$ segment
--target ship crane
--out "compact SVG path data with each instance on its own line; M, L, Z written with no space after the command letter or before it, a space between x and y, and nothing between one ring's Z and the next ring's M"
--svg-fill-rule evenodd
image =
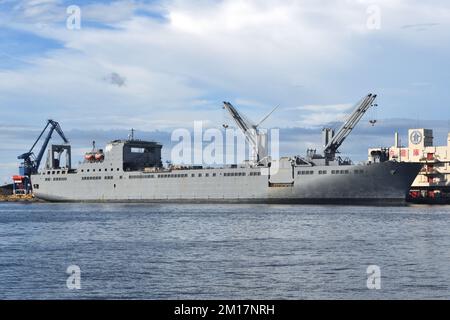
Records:
M359 102L357 104L353 112L340 128L337 133L333 135L332 129L328 128L325 129L326 133L325 146L324 151L324 155L327 160L331 161L335 160L335 156L339 148L351 132L356 126L360 120L370 107L373 106L377 96L376 94L368 94Z
M255 125L240 113L238 111L230 102L223 102L225 108L230 114L233 119L248 141L251 146L252 150L252 160L256 160L256 164L268 157L267 151L267 147L266 134L259 131L259 127L278 107L276 107L268 114L257 124ZM229 125L224 125L224 128L227 129Z
M19 156L18 155L18 159L23 160L23 162L20 167L20 174L23 176L30 177L31 174L37 173L48 144L55 130L58 133L65 143L68 144L69 142L65 136L58 122L52 120L48 120L46 125L32 146L29 151ZM50 129L39 152L37 156L34 154L33 150L44 134L49 127Z

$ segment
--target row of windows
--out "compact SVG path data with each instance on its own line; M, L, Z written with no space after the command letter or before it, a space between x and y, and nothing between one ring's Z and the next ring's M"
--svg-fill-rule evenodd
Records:
M82 177L81 180L100 180L103 178L100 176L89 176L85 177ZM104 176L103 180L113 180L114 178L114 176ZM119 176L119 179L123 179L123 176Z
M66 174L66 171L62 171L58 170L59 171L48 171L47 170L47 175L54 174ZM46 174L44 171L43 175L44 175Z
M235 172L231 173L224 173L224 176L246 176L246 173L242 172Z
M331 174L349 174L349 170L333 170L332 169Z
M131 175L130 174L129 179L147 179L154 178L154 175Z
M332 174L350 174L349 170L332 170ZM356 169L355 171L354 169L354 174L364 174L364 170Z
M106 172L109 170L106 168L104 169L102 170L105 172ZM109 171L112 171L110 172L114 171L114 168L111 168ZM99 172L101 172L102 171L101 167L100 169L97 170ZM90 169L86 169L86 172L90 172ZM96 171L96 169L92 169L92 172L96 172ZM118 169L117 167L116 171L120 171L119 167ZM83 170L82 168L81 172L85 172L84 168Z
M160 174L156 176L158 178L186 178L190 175L186 174ZM148 179L155 178L155 176L156 175L131 175L130 174L129 179ZM192 179L193 178L198 177L211 177L209 176L216 177L218 173L198 173L197 175L195 174L191 174ZM238 172L234 173L224 173L224 176L246 176L246 173L241 172ZM262 172L250 172L250 176L260 176Z
M156 176L159 178L179 178L188 177L188 174L164 174ZM155 175L130 175L129 178L132 179L142 179L155 178ZM224 173L224 176L246 176L246 173L242 172L236 172L232 173ZM66 174L66 171L62 171L58 170L59 171L47 171L47 175L54 174ZM250 172L249 175L252 176L261 176L261 172ZM82 173L86 172L90 172L91 169L81 169ZM209 173L205 173L204 176L209 178L210 174ZM197 177L203 177L203 173L199 173ZM217 173L213 173L212 176L216 178ZM108 169L104 168L103 171L108 173ZM102 169L97 169L97 172L102 172ZM99 180L97 179L82 179L85 180ZM113 179L113 177L108 178L106 176L105 179ZM118 167L115 171L121 171ZM92 172L96 172L96 169L92 169ZM191 174L191 177L195 177L195 174ZM114 168L111 168L110 171L114 171ZM310 174L314 174L312 170ZM64 181L62 180L54 180L57 181ZM51 181L50 179L46 180L47 181ZM301 173L304 174L306 173Z
M184 178L188 177L188 174L161 174L156 176L158 178ZM155 178L155 175L130 175L128 179L148 179ZM224 173L224 176L230 177L231 176L246 176L246 173L242 172L235 172L231 173ZM82 180L99 180L103 179L99 176L94 176L90 177L82 177ZM261 172L250 172L249 175L252 176L261 176ZM208 177L211 175L208 173L204 173L206 174L198 173L198 177ZM53 178L53 181L66 181L68 178ZM104 179L107 180L112 180L115 178L112 176L105 176ZM217 175L216 173L212 173L212 177L216 177ZM45 178L45 181L51 181L51 178ZM196 177L196 174L191 174L191 177ZM61 171L56 171L58 175ZM89 172L89 168L85 171ZM52 174L56 173L54 170ZM82 169L81 172L85 172ZM311 170L311 175L313 172ZM95 172L95 169L92 170ZM50 174L50 171L47 173ZM122 179L122 176L119 177ZM101 171L101 169L98 170ZM63 173L64 175L64 170ZM304 174L306 173L301 173Z
M101 180L101 176L90 176L88 177L82 177L82 180Z
M205 173L204 175L205 177L209 177L210 175L209 173ZM198 177L203 177L203 175L204 174L200 173L199 172ZM213 172L212 177L216 177L217 175L218 174L214 173ZM191 174L191 177L195 177L195 174Z
M55 174L66 174L66 171L62 170L64 171L59 170L55 170L53 171L48 171L45 173L44 171L43 175L48 174L46 175ZM113 171L114 171L114 168L112 168L109 170L105 168L106 169L103 169L104 172ZM81 172L90 172L90 169L81 169ZM102 172L102 168L98 169L97 170L98 172ZM97 169L93 169L92 168L92 172L96 172L96 170ZM116 171L120 171L120 168L116 168Z
M157 176L159 177L157 178L183 178L188 177L188 174L162 174Z
M348 170L333 170L332 169L331 174L348 174L351 172ZM306 170L308 171L298 171L298 175L313 175L314 173L314 171ZM354 172L356 174L364 174L364 170L355 169ZM327 170L320 170L319 169L318 174L321 175L327 174Z

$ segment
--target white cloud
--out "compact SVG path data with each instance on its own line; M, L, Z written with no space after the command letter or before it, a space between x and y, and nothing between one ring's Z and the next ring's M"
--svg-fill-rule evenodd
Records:
M361 47L370 46L370 37L383 35L402 41L424 41L422 35L411 38L401 26L416 23L441 23L432 35L428 35L424 42L443 46L441 24L445 23L449 12L444 3L430 4L400 0L392 1L273 1L166 1L156 4L128 0L82 5L82 18L109 24L114 29L100 29L84 27L79 31L68 31L60 21L61 1L35 1L29 0L16 7L16 14L23 16L10 26L62 42L63 48L27 58L27 66L14 70L0 72L0 107L21 106L44 118L53 117L64 120L72 127L120 126L125 127L132 125L165 127L202 119L220 123L221 100L229 100L259 109L255 114L263 114L275 105L283 106L273 116L272 123L284 126L317 124L343 115L346 107L335 103L342 99L339 80L325 77L349 68L365 59L358 53ZM382 28L378 34L366 28L366 7L374 3L380 5L382 16ZM117 73L126 79L126 85L120 87L108 85L104 82L105 75ZM135 15L135 10L159 11L168 18L164 21ZM30 23L26 18L33 7L52 8L39 15L36 10ZM305 104L301 112L287 112L300 103ZM36 28L35 23L40 22L41 14L48 27ZM322 108L318 110L314 103L319 103ZM331 81L336 84L325 88Z

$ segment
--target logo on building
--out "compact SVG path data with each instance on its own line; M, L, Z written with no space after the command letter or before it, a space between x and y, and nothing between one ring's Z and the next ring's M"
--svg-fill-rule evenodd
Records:
M415 130L411 133L410 138L411 143L416 144L416 145L421 143L423 138L423 136L421 132L417 130Z

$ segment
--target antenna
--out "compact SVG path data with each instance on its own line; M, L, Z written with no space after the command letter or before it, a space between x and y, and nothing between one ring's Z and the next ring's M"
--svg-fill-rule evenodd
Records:
M128 136L128 140L134 140L134 135L135 129L132 128L130 131L130 134Z

